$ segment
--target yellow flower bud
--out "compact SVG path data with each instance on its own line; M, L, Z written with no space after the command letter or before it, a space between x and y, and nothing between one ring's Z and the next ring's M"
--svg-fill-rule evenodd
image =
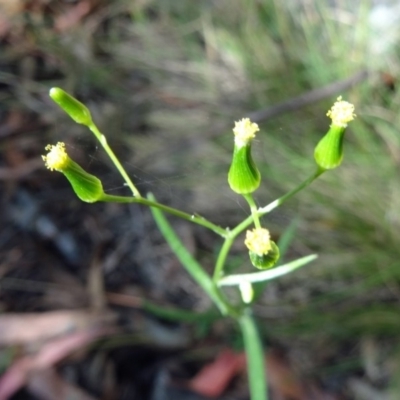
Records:
M261 180L261 175L252 158L251 151L251 141L255 136L255 134L259 129L257 124L253 123L248 119L243 119L235 123L235 126L233 130L235 137L234 151L231 164L228 175L228 183L233 191L239 194L248 194L254 192L259 187Z
M251 231L249 229L246 233L246 238L244 243L249 250L259 255L263 255L268 253L271 249L271 243L270 234L268 230L264 228L256 228Z
M70 160L66 152L65 147L65 143L59 142L55 145L47 145L44 149L48 151L48 155L42 156L42 158L45 162L46 167L52 171L55 170L62 172L65 168L66 170L69 160Z
M256 268L261 269L266 269L271 268L275 265L279 258L280 254L278 246L270 238L270 234L268 230L264 228L256 228L251 231L250 230L246 232L245 244L249 251L249 256L252 263Z
M256 123L252 123L248 118L243 118L242 120L235 122L235 126L233 130L235 137L235 144L239 147L243 146L249 143L253 139L255 138L255 134L259 131L259 127Z
M48 151L47 155L42 156L43 159L47 168L51 170L56 170L63 173L69 181L75 193L82 201L91 203L102 200L105 194L104 193L101 181L96 177L88 173L69 157L65 149L65 143L60 142L55 145L49 145L44 148Z
M354 113L354 105L345 101L344 102L340 96L326 115L332 119L332 123L328 132L320 141L317 145L314 152L314 157L317 164L322 170L334 169L341 164L343 157L343 143L344 133L348 122L352 121L356 116Z
M336 101L332 107L327 113L326 115L332 119L332 125L340 127L345 128L347 127L347 123L353 120L356 116L353 111L355 110L354 105L346 101L343 101L341 96L339 96Z

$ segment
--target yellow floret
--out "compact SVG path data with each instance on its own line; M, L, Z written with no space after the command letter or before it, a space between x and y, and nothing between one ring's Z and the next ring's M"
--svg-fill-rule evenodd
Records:
M251 231L249 229L246 233L246 238L244 243L249 250L260 256L267 254L271 249L272 247L270 238L270 234L268 230L264 228L256 228Z
M354 113L354 105L346 101L343 101L341 96L340 96L329 111L325 114L332 119L332 125L340 127L345 128L347 127L347 123L353 120L357 116Z
M235 137L235 143L240 146L246 145L247 143L255 137L255 133L259 131L259 127L256 123L252 123L249 118L244 118L239 121L235 122L235 126L233 130Z
M45 166L52 171L53 170L61 171L65 170L69 162L69 158L66 152L65 147L65 143L59 142L55 145L47 145L44 149L48 151L48 154L41 156L45 163Z

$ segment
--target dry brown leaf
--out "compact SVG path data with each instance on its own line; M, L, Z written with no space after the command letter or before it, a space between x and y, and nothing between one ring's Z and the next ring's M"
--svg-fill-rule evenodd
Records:
M224 349L212 363L205 365L195 377L190 381L189 386L190 389L198 393L209 397L216 398L222 395L233 378L241 371L245 368L246 362L244 353L235 353L228 349Z
M48 369L63 359L76 349L84 347L100 337L111 332L110 330L101 329L93 330L76 333L57 339L55 339L45 344L36 355L23 357L15 361L7 371L3 375L0 379L0 400L7 400L17 391L27 383L32 373L39 370Z
M0 345L6 345L25 344L47 340L58 336L102 326L113 319L113 315L109 313L95 314L87 310L82 311L58 311L42 313L20 314L4 314L0 316Z

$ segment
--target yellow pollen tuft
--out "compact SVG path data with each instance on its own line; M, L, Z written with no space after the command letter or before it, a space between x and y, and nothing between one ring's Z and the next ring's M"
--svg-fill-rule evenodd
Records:
M252 123L249 118L244 118L239 121L235 122L235 126L233 130L235 137L235 143L238 145L245 145L251 140L255 137L255 133L259 131L259 127L256 123Z
M332 125L340 127L345 128L347 127L347 123L353 120L356 116L353 111L355 110L354 105L346 101L343 101L341 96L340 96L329 111L325 114L332 119Z
M256 228L251 231L249 229L246 233L245 245L248 249L254 253L260 256L267 254L271 250L272 246L271 245L270 234L268 230L264 228Z
M52 171L52 170L56 170L61 171L65 170L69 160L68 154L66 152L65 147L65 143L59 142L55 145L47 145L44 149L48 151L48 155L41 156L45 163L45 166Z

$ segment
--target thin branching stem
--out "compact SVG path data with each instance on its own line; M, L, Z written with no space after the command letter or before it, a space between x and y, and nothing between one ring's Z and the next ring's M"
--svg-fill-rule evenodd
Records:
M187 213L179 210L172 207L167 206L159 202L144 198L119 196L110 195L106 194L102 199L102 201L110 202L127 203L135 203L142 204L148 206L157 208L163 211L176 216L183 219L205 227L211 230L224 238L228 236L228 231L225 229L217 225L198 215L192 214Z
M309 177L301 183L295 188L279 198L270 203L264 207L259 208L256 213L260 217L270 212L292 197L297 193L309 185L322 174L325 170L319 168ZM233 229L232 228L231 234L236 237L240 233L250 225L253 223L254 219L253 215L250 215Z
M252 195L250 194L245 194L243 196L249 204L255 227L257 228L261 228L261 226L258 213L257 206Z
M140 198L142 197L139 191L133 183L122 165L108 144L106 137L102 134L95 124L93 122L88 126L100 143L123 178L135 197Z

